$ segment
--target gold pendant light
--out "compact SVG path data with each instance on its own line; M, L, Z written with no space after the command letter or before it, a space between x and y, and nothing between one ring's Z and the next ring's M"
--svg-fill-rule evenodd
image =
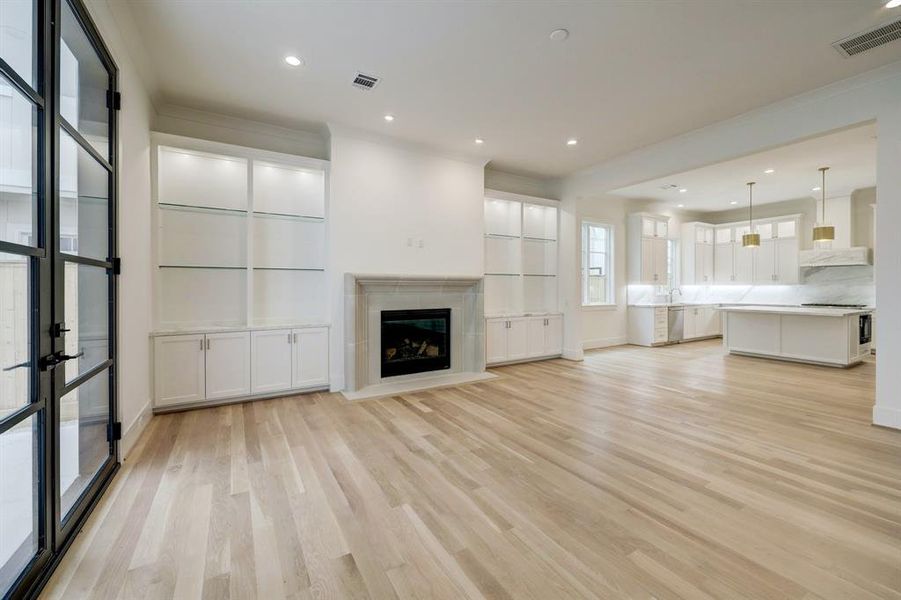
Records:
M749 196L749 233L744 234L742 237L742 247L755 248L760 246L760 234L753 232L753 215L752 211L753 203L753 186L757 182L748 182Z
M825 176L830 167L822 167L818 169L822 175L821 192L822 190L822 220L820 224L815 226L813 230L813 242L825 242L834 241L835 237L835 230L834 226L826 225L825 205L826 197L826 191Z

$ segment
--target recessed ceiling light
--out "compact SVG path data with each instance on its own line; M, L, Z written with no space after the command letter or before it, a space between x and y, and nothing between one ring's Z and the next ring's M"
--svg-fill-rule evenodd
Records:
M730 204L732 205L736 205L739 203L736 201L731 201Z
M285 62L292 67L296 67L302 65L303 63L302 59L296 56L290 55L285 57Z
M569 37L569 33L567 29L560 28L555 30L551 32L549 36L551 40L561 42L559 41L564 41Z
M812 188L812 191L820 191L821 189L820 185Z
M480 145L484 143L484 140L480 138L476 138L474 141L475 144Z
M771 174L775 172L775 170L771 168L764 170L765 175L766 174Z
M885 5L886 8L895 8L901 6L901 0L889 0Z
M677 207L680 208L684 208L685 205L683 204L678 204Z
M395 118L394 116L390 114L387 114L384 116L384 120L388 122L392 122Z
M571 138L567 140L566 144L570 146L573 146L578 144L578 140L575 138Z
M680 188L679 191L681 193L686 193L688 190L685 188Z

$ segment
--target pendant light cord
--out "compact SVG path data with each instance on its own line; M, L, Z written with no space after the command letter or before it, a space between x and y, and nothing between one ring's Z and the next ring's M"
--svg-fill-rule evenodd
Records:
M824 224L826 223L825 214L825 201L826 191L825 180L826 170L828 170L828 167L822 167L820 169L822 176L822 182L821 186L822 196L822 223Z

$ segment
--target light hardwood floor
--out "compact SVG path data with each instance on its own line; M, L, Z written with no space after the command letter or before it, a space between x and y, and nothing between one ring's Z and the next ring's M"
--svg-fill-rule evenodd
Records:
M499 380L350 404L337 395L315 394L156 417L44 593L46 598L435 598L525 598L544 600L575 598L759 598L901 599L901 433L869 425L874 392L874 364L843 370L725 356L718 342L700 342L665 348L622 347L589 353L582 364L558 360L496 369Z

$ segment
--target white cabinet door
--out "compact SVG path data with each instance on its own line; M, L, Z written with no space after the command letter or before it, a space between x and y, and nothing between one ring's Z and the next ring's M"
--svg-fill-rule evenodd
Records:
M642 238L640 252L640 283L655 283L654 253L654 240L651 238Z
M267 393L291 389L292 385L292 346L293 332L289 330L265 330L252 332L252 347L251 351L252 363L252 371L251 380L253 394Z
M250 394L250 332L228 332L228 333L206 334L206 398L209 399L245 396Z
M734 245L734 281L737 283L753 283L753 266L754 250L742 246L740 242Z
M655 223L655 237L662 238L667 238L668 234L668 225L667 221L661 220L657 220Z
M155 337L154 342L155 393L155 407L165 406L205 400L205 389L204 334Z
M537 357L545 355L546 335L545 319L542 317L532 317L527 320L527 351L528 357Z
M668 241L665 239L653 239L654 265L654 282L658 285L668 285Z
M752 251L754 258L754 282L758 284L773 284L775 280L776 245L776 241L772 239L762 239L760 247Z
M641 220L641 232L642 236L647 237L654 237L656 233L656 222L654 219L643 217Z
M776 241L776 263L775 272L778 282L784 284L795 284L799 282L799 243L797 238L781 238Z
M293 369L292 374L292 388L300 388L328 385L329 381L329 330L324 328L295 329L292 334Z
M507 319L488 319L486 322L486 363L491 364L507 361Z
M733 279L733 243L725 243L714 245L714 279L715 283L722 284L732 283Z
M708 329L709 335L713 336L722 335L722 317L720 311L714 307L710 307L708 310Z
M509 325L507 329L507 360L512 361L528 358L528 325L529 319L525 318L508 319Z
M683 314L683 339L692 339L699 336L698 329L699 317L698 319L699 309L696 307L685 307Z
M713 283L714 273L714 249L712 245L700 243L695 244L694 284L699 285L705 285Z
M550 356L562 354L563 346L563 318L559 315L547 317L545 329L545 354Z

